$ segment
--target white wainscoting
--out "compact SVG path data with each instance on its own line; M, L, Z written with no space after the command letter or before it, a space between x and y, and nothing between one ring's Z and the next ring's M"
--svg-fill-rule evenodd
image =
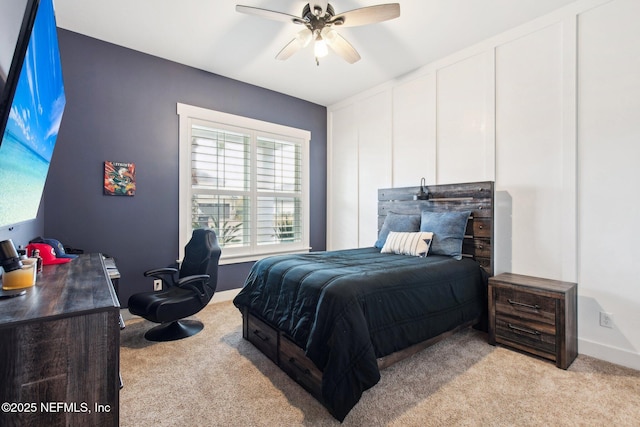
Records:
M436 110L437 136L437 184L443 184L494 180L494 161L493 154L495 127L494 102L494 66L493 51L489 50L437 69L437 106Z
M635 192L640 182L640 58L640 0L615 0L579 14L578 72L579 92L578 114L579 156L579 284L581 303L579 307L579 350L589 351L597 357L614 353L614 362L640 368L640 274L638 270L640 251L634 231L640 217L640 200ZM612 313L615 326L610 329L599 326L598 316L600 311Z
M332 224L331 233L327 233L327 247L344 248L358 247L359 198L358 181L358 127L353 125L356 121L356 104L348 104L343 108L332 111L328 118L328 126L331 130L328 134L327 173L328 177L327 192L332 195L332 203L327 203L327 221Z
M379 188L388 188L392 182L392 119L392 114L391 92L383 91L370 96L358 104L358 130L359 190L358 194L359 204L359 218L358 225L359 247L373 246L377 238L378 217L377 212L377 193Z
M436 125L435 121L436 113L436 76L434 72L402 83L393 88L393 127L392 146L393 154L392 163L393 185L397 187L415 186L420 183L416 180L424 177L427 184L434 184L436 180Z
M496 191L507 191L511 197L511 236L498 236L497 246L506 238L511 238L511 270L522 274L573 281L577 277L564 277L562 258L564 248L562 228L564 215L575 219L575 210L562 212L563 182L563 156L575 157L575 152L563 153L563 88L565 84L576 85L574 81L563 76L563 24L559 22L498 46L496 52ZM505 270L501 265L497 273ZM575 178L571 185L575 188ZM575 244L570 250L575 251Z
M418 185L423 176L429 184L493 180L496 184L496 270L578 282L580 352L640 369L640 276L634 269L640 250L630 235L640 215L640 200L632 194L640 178L640 43L640 0L580 0L544 17L532 21L329 107L329 165L327 249L369 246L375 239L375 187ZM598 319L600 310L614 314L614 329L600 327Z

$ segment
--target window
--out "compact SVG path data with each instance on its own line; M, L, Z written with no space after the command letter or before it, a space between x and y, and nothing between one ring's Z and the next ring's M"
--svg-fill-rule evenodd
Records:
M223 249L221 263L251 261L270 254L301 252L309 249L309 221L308 166L310 132L298 129L186 105L178 103L178 113L180 120L180 249L189 241L193 229L210 227L215 230L220 244Z

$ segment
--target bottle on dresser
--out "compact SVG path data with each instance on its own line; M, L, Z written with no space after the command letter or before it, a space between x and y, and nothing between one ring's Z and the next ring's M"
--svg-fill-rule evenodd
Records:
M37 270L38 273L42 272L43 265L43 261L41 255L40 257L40 253L39 249L34 249L32 253L32 258L35 258L36 262L36 266Z

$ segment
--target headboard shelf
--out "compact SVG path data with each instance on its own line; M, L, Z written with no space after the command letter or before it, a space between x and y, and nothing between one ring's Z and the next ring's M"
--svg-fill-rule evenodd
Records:
M452 201L464 201L473 200L473 198L471 197L462 197L458 198L429 198L428 200L432 201L433 202Z
M489 274L493 276L494 264L493 231L494 227L494 183L490 181L482 182L425 186L429 196L429 200L414 200L414 196L420 191L420 186L382 189L378 189L378 231L381 227L388 213L391 212L403 214L419 214L423 211L439 212L446 211L471 211L463 244L463 256L471 257L479 262Z

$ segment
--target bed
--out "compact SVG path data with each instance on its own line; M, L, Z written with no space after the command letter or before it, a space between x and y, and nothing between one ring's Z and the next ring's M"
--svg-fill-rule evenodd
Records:
M255 263L242 289L233 301L243 315L243 337L251 342L324 405L335 418L342 422L364 391L378 383L381 370L464 328L486 323L487 297L486 288L488 276L493 275L493 221L494 189L493 182L428 186L429 200L416 200L419 186L378 190L378 208L379 238L373 247L268 257ZM429 223L432 218L464 217L461 252L436 250L442 248L444 231L431 234L426 228L439 227ZM430 247L428 256L410 256L392 246L396 240L417 236ZM416 217L420 229L414 232ZM392 222L402 219L402 227Z

